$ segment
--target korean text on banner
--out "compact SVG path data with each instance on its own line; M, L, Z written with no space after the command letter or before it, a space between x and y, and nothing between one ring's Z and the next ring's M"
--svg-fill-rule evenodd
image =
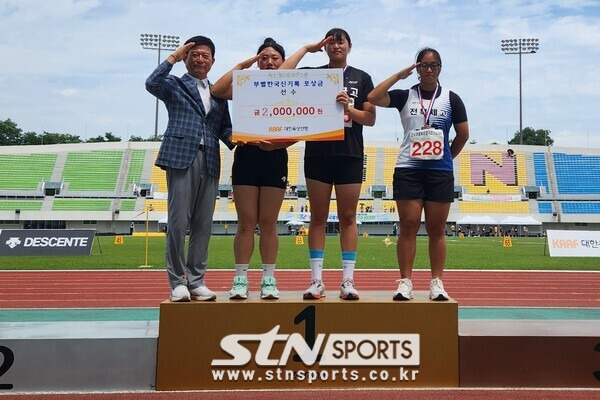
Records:
M550 257L600 257L600 231L575 231L553 230L548 230L547 234Z
M233 80L233 141L249 141L266 140L271 141L294 140L344 140L344 119L343 106L335 101L336 95L343 90L343 69L303 69L301 70L268 70L234 71Z

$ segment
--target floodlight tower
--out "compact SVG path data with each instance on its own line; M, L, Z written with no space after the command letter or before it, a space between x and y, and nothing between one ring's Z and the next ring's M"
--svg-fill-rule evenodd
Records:
M501 50L506 54L519 54L519 99L520 119L519 128L520 144L523 144L522 110L522 68L521 54L531 54L536 53L539 49L539 39L535 38L530 38L524 39L518 38L520 39L511 39L501 40Z
M179 36L156 34L140 34L140 44L144 49L157 50L158 52L158 66L161 61L161 50L176 50L179 46ZM158 140L158 111L159 105L158 98L156 98L155 117L155 140Z

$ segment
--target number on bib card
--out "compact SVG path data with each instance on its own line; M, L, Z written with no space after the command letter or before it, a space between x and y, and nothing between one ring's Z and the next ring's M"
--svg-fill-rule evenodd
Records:
M433 129L426 129L424 130L419 130L411 132L410 137L410 158L420 160L438 160L442 159L444 150L443 137L443 133L441 130Z

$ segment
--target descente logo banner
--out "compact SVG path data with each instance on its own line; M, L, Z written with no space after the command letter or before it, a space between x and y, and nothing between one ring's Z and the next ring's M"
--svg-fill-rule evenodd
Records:
M91 252L95 230L91 229L55 230L5 230L0 230L0 256L31 256L29 255L41 256L87 255Z
M420 334L317 334L312 348L305 340L303 336L297 333L287 334L279 334L279 325L268 332L260 334L234 334L223 337L220 344L221 349L231 357L227 359L215 359L211 362L213 367L238 367L246 365L254 359L256 365L266 367L271 366L285 366L293 354L297 354L306 366L311 366L317 363L321 366L418 366L420 362ZM273 347L276 342L284 343L284 349L280 355L272 354ZM243 344L251 342L259 343L255 355Z

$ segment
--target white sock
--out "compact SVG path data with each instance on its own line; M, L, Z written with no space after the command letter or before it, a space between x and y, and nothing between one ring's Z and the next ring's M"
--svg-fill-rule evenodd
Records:
M355 261L344 260L343 263L343 281L347 278L353 278L354 269L355 265Z
M322 273L324 257L324 250L319 250L309 249L309 256L312 278L313 279L317 279L322 280Z
M322 280L323 259L321 258L313 258L315 259L310 259L311 272L312 276L313 279L317 279Z
M276 264L264 264L262 265L263 273L263 278L266 277L274 277L274 272Z
M242 276L247 277L248 264L235 264L236 277L237 276Z
M342 252L343 277L343 281L347 278L353 278L354 269L356 261L356 252Z

